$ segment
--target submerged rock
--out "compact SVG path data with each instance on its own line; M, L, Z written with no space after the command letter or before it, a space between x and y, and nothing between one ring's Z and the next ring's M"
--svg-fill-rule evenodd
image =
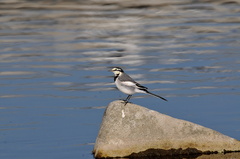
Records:
M222 134L211 129L186 121L174 118L146 108L144 107L129 103L125 107L123 101L114 101L106 108L99 133L95 144L93 152L96 158L113 157L129 157L152 156L180 155L201 154L205 154L223 152L229 152L240 151L240 141Z

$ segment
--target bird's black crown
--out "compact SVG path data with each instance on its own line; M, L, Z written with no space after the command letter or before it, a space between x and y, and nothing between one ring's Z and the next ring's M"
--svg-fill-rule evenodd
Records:
M114 71L124 72L122 68L118 67L115 67L111 70Z

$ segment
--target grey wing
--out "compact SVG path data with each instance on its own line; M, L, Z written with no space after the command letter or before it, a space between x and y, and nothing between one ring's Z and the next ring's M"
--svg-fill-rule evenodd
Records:
M148 88L139 84L140 83L136 83L136 87L137 85L138 89L143 90L147 90Z
M141 85L132 79L129 75L125 74L123 74L120 78L119 76L119 80L124 81L129 81L135 83L138 88L142 90L147 90L148 88L144 86Z
M129 81L134 83L138 83L136 82L128 75L124 73L122 76L119 76L119 80L122 81Z

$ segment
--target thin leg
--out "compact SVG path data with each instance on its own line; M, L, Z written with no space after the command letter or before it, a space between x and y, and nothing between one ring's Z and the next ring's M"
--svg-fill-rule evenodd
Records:
M130 99L132 95L128 95L126 99L125 100L125 106L127 104Z
M125 101L128 102L130 99L132 95L128 95L128 96Z

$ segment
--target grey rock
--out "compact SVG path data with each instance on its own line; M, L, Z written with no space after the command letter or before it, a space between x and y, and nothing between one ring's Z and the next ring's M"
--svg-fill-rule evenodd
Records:
M236 151L240 151L240 141L222 134L211 129L183 120L174 118L146 108L144 107L129 103L125 107L123 101L114 101L106 108L93 152L96 158L109 157L145 156L154 155L159 155L157 156L166 155L191 154L202 153L213 153L227 151L231 152Z

